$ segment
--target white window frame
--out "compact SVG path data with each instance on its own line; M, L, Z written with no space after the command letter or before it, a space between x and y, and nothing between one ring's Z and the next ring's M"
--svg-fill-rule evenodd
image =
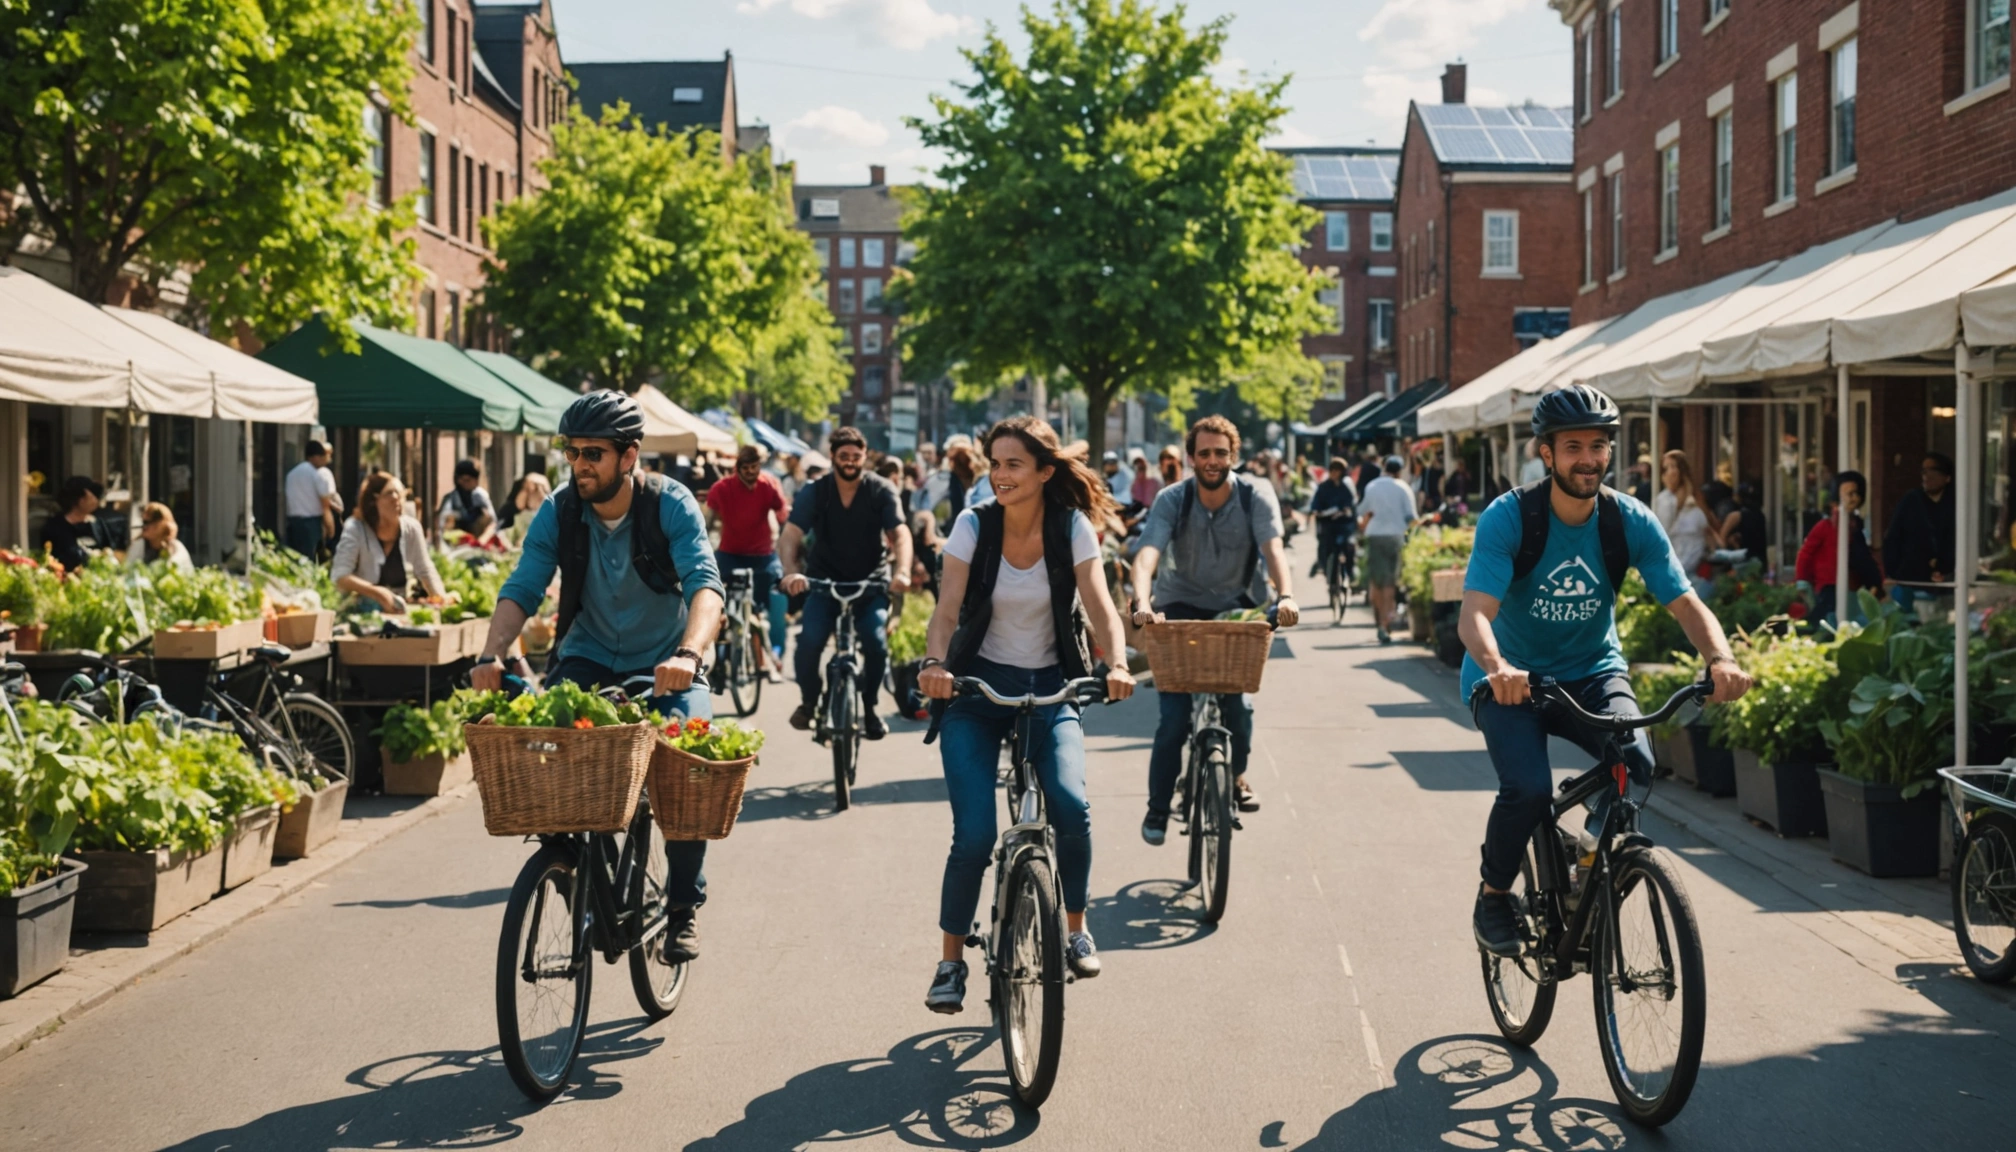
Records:
M842 279L837 282L836 294L838 306L837 311L843 315L851 315L857 311L856 282L851 279Z
M1594 232L1596 191L1593 183L1581 191L1582 209L1583 254L1581 283L1586 287L1593 287L1597 280Z
M1733 110L1725 110L1713 118L1715 149L1714 170L1712 176L1712 208L1711 219L1716 230L1729 227L1733 221Z
M675 104L697 104L704 103L705 97L704 89L699 87L675 87L672 92L671 102Z
M1607 69L1605 96L1607 104L1621 97L1623 89L1622 78L1622 3L1609 8L1605 26L1606 37Z
M880 313L883 294L883 281L877 277L866 277L860 280L861 310L865 313Z
M840 214L840 201L836 198L813 198L809 204L810 217L814 219L837 219Z
M1607 189L1610 202L1610 280L1622 277L1626 272L1625 253L1624 171L1620 168L1608 176Z
M436 190L436 176L438 140L433 132L423 129L419 132L416 160L418 175L418 194L415 202L417 218L422 222L431 225L437 225L438 196Z
M1660 0L1660 19L1658 43L1658 62L1662 64L1676 57L1679 53L1680 0Z
M1720 17L1724 16L1729 12L1731 5L1731 0L1708 0L1707 6L1708 10L1708 23L1712 24Z
M374 208L384 208L387 201L387 170L390 151L388 113L372 98L367 98L364 106L362 127L369 141L366 156L366 167L372 178L367 202Z
M2008 0L1967 0L1966 70L1967 90L1971 92L1999 82L2006 83L2011 71L2011 12ZM1998 19L1993 14L1998 2L2002 10Z
M1774 80L1772 95L1774 138L1774 204L1791 202L1796 199L1797 188L1798 96L1798 74L1795 68Z
M1830 175L1838 175L1856 166L1856 112L1859 52L1859 36L1850 36L1834 47L1830 53L1829 103Z
M1326 355L1318 357L1323 374L1325 399L1343 399L1346 393L1349 358L1345 356Z
M841 237L838 241L838 266L843 269L854 269L857 265L857 247L856 240L852 237Z
M1390 212L1372 212L1370 218L1370 240L1371 250L1375 252L1389 252L1393 250L1393 232L1394 214Z
M1589 118L1592 105L1592 80L1594 48L1593 29L1578 29L1575 42L1577 51L1576 72L1575 113L1578 121L1585 121Z
M885 240L879 238L864 238L861 242L861 262L863 268L879 268L885 266L886 248Z
M1371 350L1377 352L1391 351L1393 347L1395 314L1395 301L1385 298L1368 299L1368 324Z
M1675 142L1660 150L1659 157L1660 189L1659 256L1669 256L1677 252L1679 241L1679 144Z
M1332 270L1329 285L1319 289L1318 300L1335 317L1334 333L1338 335L1346 334L1345 291L1341 278Z
M883 350L883 327L878 322L860 325L860 350L863 355L880 355Z
M1487 277L1515 277L1519 275L1519 212L1510 210L1488 210L1483 213L1483 261L1482 276ZM1509 235L1493 236L1494 228L1505 227Z
M811 240L818 268L823 271L829 268L832 256L830 238L822 237L816 237Z
M1324 214L1325 238L1325 250L1331 252L1348 252L1350 248L1350 217L1348 212L1339 210L1326 210Z

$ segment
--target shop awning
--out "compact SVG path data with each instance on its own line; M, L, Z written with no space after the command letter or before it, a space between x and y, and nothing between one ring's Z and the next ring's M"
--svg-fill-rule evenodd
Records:
M1582 325L1553 338L1532 345L1468 383L1422 406L1416 415L1419 433L1459 433L1502 424L1514 415L1514 386L1539 375L1583 347L1584 343L1611 322L1606 320Z
M471 349L466 354L499 378L521 397L525 420L523 431L552 434L558 431L560 417L580 394L541 374L515 358L505 354Z
M358 354L345 353L335 344L326 321L319 316L260 353L260 359L315 382L319 396L321 423L332 427L517 432L524 426L525 400L499 378L453 345L388 331L362 322L351 322L362 343Z
M1419 408L1444 394L1447 385L1441 380L1429 380L1417 384L1335 428L1330 434L1333 439L1369 439L1384 435L1410 436L1415 431L1412 419Z
M1732 273L1686 290L1657 297L1615 321L1590 342L1590 352L1562 364L1553 381L1558 385L1581 383L1599 388L1619 401L1685 395L1700 384L1700 340L1728 326L1740 316L1729 307L1732 296L1776 267L1776 261Z
M755 439L771 452L782 455L793 455L802 458L815 453L816 449L797 437L777 429L760 418L750 417L745 420L745 424Z
M1961 300L1963 291L1989 283L2016 267L2016 206L1984 215L2000 219L1957 243L1940 245L1941 251L1911 275L1898 277L1890 288L1832 321L1832 351L1835 364L1864 364L1951 351L1962 335Z
M2016 345L2016 269L1960 295L1962 325L1968 344L1979 347Z
M108 306L104 310L115 319L172 348L208 369L213 383L214 417L227 420L310 425L318 423L318 398L314 383L257 359L156 314Z
M678 405L656 387L648 385L639 391L637 398L644 412L646 423L646 436L641 449L646 452L670 455L696 455L702 451L732 455L738 446L732 436Z
M213 413L212 382L205 366L116 319L105 311L22 270L0 267L0 399L101 408L134 409L152 414L208 417Z
M1291 425L1290 432L1297 437L1330 437L1335 429L1341 427L1357 416L1366 412L1375 406L1385 403L1390 398L1381 393L1371 393L1320 423L1313 425L1297 422Z

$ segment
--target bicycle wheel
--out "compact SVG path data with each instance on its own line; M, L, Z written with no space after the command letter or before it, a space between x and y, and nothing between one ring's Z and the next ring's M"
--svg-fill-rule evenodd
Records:
M1229 892L1230 859L1234 822L1234 799L1225 747L1222 740L1213 739L1207 747L1197 802L1198 822L1192 826L1193 849L1199 855L1198 884L1204 903L1203 921L1213 924L1220 922L1225 914Z
M305 769L312 766L330 779L353 780L354 742L350 731L339 710L319 696L309 693L290 693L281 697L279 709L269 709L268 722L285 737L291 728L294 759L298 767Z
M663 961L661 950L667 919L666 891L668 868L663 837L651 815L648 796L641 797L627 835L642 854L642 867L636 869L628 906L636 911L641 928L640 943L629 951L629 966L633 988L642 1011L654 1020L670 1015L678 1006L687 984L689 964L669 965Z
M1329 606L1332 616L1331 627L1342 627L1345 605L1344 591L1341 579L1341 558L1333 552L1326 566L1326 576L1328 587Z
M995 959L995 995L1005 1060L1016 1095L1029 1107L1040 1107L1053 1087L1061 1053L1064 1013L1063 949L1055 891L1048 860L1031 854L1018 863L1010 883L1010 905Z
M758 708L764 681L759 654L760 642L747 626L738 630L736 638L730 647L729 667L722 672L728 680L730 692L737 718L745 718L754 714Z
M535 1100L549 1100L563 1091L585 1035L593 967L585 945L576 947L583 929L573 907L576 876L571 853L549 845L540 849L521 870L507 904L497 956L496 993L500 1045L504 1063L520 1089Z
M1532 847L1528 846L1512 896L1526 948L1518 958L1502 957L1480 950L1482 972L1491 1014L1500 1033L1511 1043L1529 1048L1548 1028L1559 984L1544 977L1537 951L1544 936L1543 914L1536 886Z
M851 805L851 791L856 779L860 737L857 718L858 698L850 684L831 688L834 699L830 724L830 743L834 776L836 811L846 811Z
M1615 1094L1629 1119L1656 1127L1674 1119L1686 1102L1698 1074L1705 1024L1704 966L1697 924L1689 898L1663 853L1637 848L1618 856L1613 881L1614 911L1609 918L1599 912L1592 938L1592 969L1596 1020L1605 1066Z
M1953 919L1960 949L1970 969L1983 981L2002 984L2016 975L2016 820L1998 812L1976 814L1956 854L1958 860L1952 871Z

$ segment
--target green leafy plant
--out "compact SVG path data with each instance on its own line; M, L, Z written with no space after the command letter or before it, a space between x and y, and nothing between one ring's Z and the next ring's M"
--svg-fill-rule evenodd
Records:
M262 595L248 582L220 569L208 568L185 572L163 563L137 569L123 564L119 558L100 554L65 580L47 614L48 632L44 639L44 649L89 649L105 652L128 650L157 630L181 623L222 625L260 618Z
M1703 662L1695 654L1675 654L1672 663L1634 665L1629 674L1634 693L1641 707L1648 710L1657 708L1676 692L1701 679ZM1670 736L1681 728L1688 709L1684 709L1675 718L1653 728L1650 732L1657 737Z
M30 886L55 874L60 869L60 860L56 855L39 851L32 837L20 830L0 830L0 896Z
M1410 601L1430 602L1433 598L1433 573L1440 570L1466 568L1474 545L1475 528L1449 527L1430 525L1409 534L1402 548L1401 563L1401 584L1406 590Z
M261 530L258 537L259 543L252 556L248 573L252 585L264 594L270 604L305 609L339 609L348 597L335 588L330 568L306 557L279 542L270 531Z
M888 643L889 660L896 665L923 658L926 652L929 619L935 610L935 600L929 593L914 592L904 597L901 615L891 628Z
M1820 723L1839 709L1838 671L1832 645L1799 635L1780 637L1764 634L1736 642L1733 651L1740 665L1753 676L1756 685L1740 699L1714 708L1713 728L1716 741L1721 746L1751 751L1767 763L1818 760L1824 748Z
M675 719L664 728L664 738L671 746L700 759L717 762L735 760L755 755L763 745L766 736L762 731L744 727L732 720L715 723L703 718L692 718L681 723Z
M401 704L388 709L379 727L375 731L385 755L395 762L406 763L428 756L456 757L466 749L463 728L465 721L463 710L454 699L436 701L430 708Z
M1726 634L1755 632L1770 624L1803 618L1806 606L1802 594L1795 585L1770 583L1764 580L1761 562L1752 561L1717 576L1711 588L1707 603L1720 622Z
M1692 647L1675 617L1652 596L1636 568L1629 570L1617 595L1615 608L1616 624L1622 654L1628 663L1663 663L1682 653L1692 653Z
M539 693L526 693L507 700L502 693L473 693L469 690L460 691L449 703L467 718L478 702L486 711L471 718L489 715L500 725L524 727L585 728L659 721L656 715L634 702L618 705L570 682L560 682Z
M457 554L436 551L434 561L452 601L441 609L441 619L449 623L493 615L503 586L515 566L515 557L486 552L465 559Z
M16 625L29 626L42 623L61 596L61 577L54 570L32 558L0 550L0 617Z

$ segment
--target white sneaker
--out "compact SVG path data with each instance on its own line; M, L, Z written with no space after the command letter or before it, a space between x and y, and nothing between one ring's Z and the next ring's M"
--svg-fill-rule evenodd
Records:
M1094 941L1088 931L1071 932L1067 945L1067 957L1074 974L1083 980L1098 976L1103 969L1097 953Z

